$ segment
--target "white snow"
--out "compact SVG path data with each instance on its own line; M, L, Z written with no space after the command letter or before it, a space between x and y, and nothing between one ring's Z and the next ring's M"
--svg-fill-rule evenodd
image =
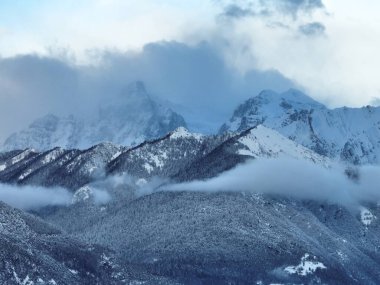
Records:
M325 265L322 263L317 261L315 257L311 258L311 257L307 252L301 259L301 261L299 265L293 266L289 266L284 269L284 271L290 274L296 274L302 276L306 276L310 274L312 274L318 269L326 269Z
M151 162L152 160L156 166L157 167L162 168L164 165L163 161L161 160L159 156L155 155L151 155L150 160L151 158Z
M349 108L329 109L296 90L290 90L281 94L269 91L264 91L257 96L250 99L244 105L247 109L244 113L233 116L225 125L225 129L232 132L237 131L240 127L254 126L261 124L280 133L284 136L308 148L315 146L315 136L325 142L323 149L327 151L329 156L339 159L342 151L345 147L355 155L351 159L356 159L361 163L380 163L380 130L379 126L380 118L380 108L362 107L364 108Z
M99 168L96 166L90 166L88 169L88 173L91 174Z
M146 179L142 178L141 178L137 180L135 184L140 187L146 185L148 183Z
M118 100L114 100L99 106L99 111L96 115L83 118L79 115L72 115L59 117L55 115L50 114L36 120L25 129L9 137L2 146L2 150L23 149L27 147L33 147L39 150L47 150L58 146L68 149L77 148L82 149L86 149L92 146L106 141L122 145L135 146L147 140L154 139L166 135L167 131L183 125L182 119L177 120L177 116L172 117L174 113L169 107L164 104L160 104L151 98L142 84L138 87L130 88L126 88L123 94Z
M71 269L68 270L73 274L76 275L78 274L78 271Z
M47 164L55 160L57 157L63 153L63 149L59 148L58 148L46 154L42 161L43 164Z
M14 268L15 267L12 267L13 271L13 276L17 284L22 285L32 285L35 283L31 280L30 279L29 275L27 275L22 281L19 277Z
M116 266L112 261L110 257L108 257L104 252L101 257L101 264L104 265L108 265L112 267L112 268L116 268Z
M327 167L331 163L328 159L319 155L307 148L285 137L276 131L260 125L251 130L248 134L242 137L238 141L245 146L237 151L240 155L244 155L256 157L283 157L285 156L297 159L307 159Z
M5 164L1 164L3 165L0 165L0 171L4 171L5 170L7 166Z
M364 207L360 207L360 215L361 221L365 226L369 226L376 218L376 216L371 213L368 209Z
M32 173L32 169L29 169L27 170L22 174L19 176L18 180L22 180L28 176Z
M143 167L146 169L149 174L154 170L154 167L148 163L144 163Z
M197 140L201 140L203 136L200 134L194 133L190 133L187 129L183 127L180 127L171 133L170 138L172 139L187 138L191 138L191 137Z
M12 158L11 163L14 164L15 164L22 160L28 155L33 152L35 151L32 149L28 149L24 151Z
M342 261L348 261L348 259L347 255L342 252L343 251L338 250L337 253L339 257Z
M84 202L90 199L93 194L93 190L88 186L84 186L80 188L74 193L72 200L72 204L81 203L79 202Z
M130 281L129 284L130 285L141 285L146 283L146 281L132 280L134 281Z
M122 153L122 151L117 151L111 158L111 160L113 160L120 156Z

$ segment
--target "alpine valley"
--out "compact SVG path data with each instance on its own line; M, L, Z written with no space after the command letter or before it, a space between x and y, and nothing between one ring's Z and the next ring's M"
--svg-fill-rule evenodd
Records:
M361 168L377 168L380 163L380 107L330 109L299 91L292 89L283 93L264 91L242 103L216 134L202 134L187 130L184 117L151 98L142 82L131 83L121 94L120 102L103 106L92 120L81 120L74 115L66 117L48 115L31 123L29 127L5 139L0 156L0 187L12 187L16 192L41 188L51 191L63 188L69 192L70 200L60 204L32 207L20 210L0 201L0 284L32 285L43 284L380 284L380 207L376 199L360 199L349 205L325 199L299 198L290 195L260 191L260 185L249 185L256 191L247 191L236 186L218 191L198 191L191 188L193 184L223 179L224 175L243 166L263 160L293 160L331 171L338 165L348 185L360 185L362 177ZM275 173L266 179L276 180L281 174ZM180 190L170 190L173 185Z

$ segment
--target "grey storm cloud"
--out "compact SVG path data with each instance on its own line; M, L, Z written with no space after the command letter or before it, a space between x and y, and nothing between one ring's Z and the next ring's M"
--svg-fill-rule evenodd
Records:
M5 139L6 135L30 124L32 120L48 113L61 115L78 114L87 117L97 112L100 105L113 100L119 100L123 89L131 82L138 80L145 82L148 92L158 100L165 101L176 111L183 114L189 125L196 129L201 123L206 122L214 129L218 128L222 122L227 119L236 105L247 98L255 95L263 89L272 89L279 91L294 87L293 83L275 70L262 71L253 69L243 74L232 68L226 63L219 47L205 42L192 46L176 42L159 42L146 45L141 52L132 52L102 51L97 53L95 60L97 65L77 65L61 59L31 55L0 59L0 138ZM212 105L213 111L209 112Z
M224 7L223 11L220 15L229 18L243 18L249 16L269 16L278 13L291 15L292 17L296 17L301 12L308 13L314 10L325 8L321 0L256 0L244 1L234 0L227 3L224 1L219 1Z
M0 138L17 128L29 123L31 119L46 113L51 112L57 113L73 106L78 90L78 70L59 60L51 58L42 58L35 55L27 55L10 58L0 59Z
M231 4L227 6L226 6L222 15L231 18L242 18L255 15L255 13L252 9L248 7L244 7L244 8L236 4Z
M262 3L267 3L263 5L268 5L269 3L274 6L276 6L281 10L285 12L296 13L300 11L310 11L315 9L319 9L324 7L322 0L268 0L270 1L264 0L259 1Z
M299 28L299 32L307 36L317 36L322 35L324 34L326 29L324 25L322 23L316 22L312 22L314 23L310 23L303 25L302 24Z

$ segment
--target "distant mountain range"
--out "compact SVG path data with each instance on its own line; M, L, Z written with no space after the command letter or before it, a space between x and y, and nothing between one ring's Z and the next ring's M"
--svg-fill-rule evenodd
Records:
M80 119L78 116L72 115L65 117L60 117L50 114L36 120L27 128L18 133L13 134L5 140L2 150L9 150L31 148L38 150L47 150L56 147L84 149L103 142L111 142L115 144L126 145L136 145L146 140L162 136L180 126L187 127L183 117L174 112L170 109L154 101L147 92L142 82L134 82L121 92L120 96L117 100L99 108L99 112L95 118L89 119Z
M329 109L301 92L293 89L281 94L271 91L263 91L258 95L249 99L236 108L230 120L220 128L220 133L233 132L241 132L258 125L262 125L276 131L293 141L321 155L355 164L380 163L380 107L347 108ZM147 140L159 138L179 127L186 127L186 123L183 117L170 109L154 101L148 94L142 82L134 82L120 94L120 101L111 103L101 108L97 117L91 120L83 121L74 116L60 118L54 115L48 115L35 121L26 129L7 138L2 147L3 151L31 148L41 151L45 151L55 147L85 149L99 143L108 142L125 146L135 146Z

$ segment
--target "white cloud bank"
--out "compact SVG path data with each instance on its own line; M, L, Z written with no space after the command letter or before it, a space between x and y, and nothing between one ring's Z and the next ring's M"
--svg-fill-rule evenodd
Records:
M25 210L30 210L40 208L46 206L50 206L67 205L71 202L72 194L68 191L62 188L48 188L33 186L15 186L3 184L0 184L0 201L10 205L16 208L19 208Z
M380 167L376 166L364 166L358 169L359 177L357 181L348 178L343 167L338 165L328 168L309 162L291 159L258 159L239 166L216 177L208 180L163 186L160 190L169 191L231 192L250 192L268 194L274 194L304 200L314 200L340 204L347 206L353 206L361 202L372 202L380 201L380 185L379 181L380 173Z

